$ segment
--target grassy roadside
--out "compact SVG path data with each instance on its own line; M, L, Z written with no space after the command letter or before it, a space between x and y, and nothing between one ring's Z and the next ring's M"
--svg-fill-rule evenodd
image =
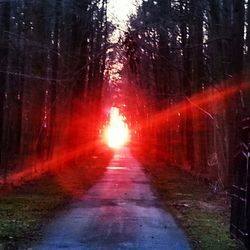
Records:
M44 218L49 218L57 210L64 205L65 205L69 197L61 190L53 175L47 175L42 177L38 181L27 183L21 187L12 191L11 192L0 197L0 241L1 249L17 249L21 244L28 245L33 241L40 238L40 231L44 221Z
M66 206L73 199L78 198L78 195L82 196L103 174L111 156L99 157L96 156L81 163L75 163L58 171L57 173L49 174L40 177L40 179L32 181L12 190L12 191L0 194L0 249L8 249L12 250L23 249L27 249L32 243L32 242L40 239L42 227L59 211Z
M189 238L193 249L204 250L228 250L245 249L230 238L229 230L230 208L230 197L224 192L214 194L207 185L200 183L191 175L173 167L167 167L166 165L157 163L150 163L143 161L144 163L145 169L151 178L153 185L165 208L172 213Z

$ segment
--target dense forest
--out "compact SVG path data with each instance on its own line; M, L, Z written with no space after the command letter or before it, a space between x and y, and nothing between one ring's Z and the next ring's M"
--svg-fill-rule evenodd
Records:
M214 182L214 190L227 186L232 182L233 158L237 143L241 140L240 125L242 120L249 114L250 104L249 79L250 47L250 6L247 1L239 0L181 0L177 1L169 0L144 0L138 9L137 13L130 18L129 29L120 42L123 52L117 54L121 61L126 62L122 71L123 76L133 85L128 92L133 93L134 90L138 90L138 95L133 99L141 118L132 120L140 121L140 125L134 122L141 134L139 138L141 144L144 149L157 159L162 159L173 165L177 165L191 172L200 178Z
M37 221L40 230L47 213L49 222L54 212L61 206L65 209L67 204L66 217L60 217L49 237L62 247L76 247L110 249L130 248L139 249L182 249L178 244L185 235L178 236L177 232L184 230L196 249L236 249L230 237L229 228L232 236L249 247L250 241L250 84L250 0L0 0L0 211L0 249L5 249L2 240L10 246L18 237L22 240L32 240L31 235L42 236L32 225ZM127 11L131 14L122 24L115 19ZM178 222L176 226L170 212L174 215ZM117 13L111 13L112 6L116 8ZM71 204L72 198L81 200ZM171 211L165 215L164 209ZM165 247L170 242L172 247Z
M82 145L88 145L96 139L99 128L100 106L104 77L106 54L108 43L108 36L111 26L107 19L107 0L99 0L93 1L87 0L77 1L73 0L51 1L0 1L0 80L1 84L0 95L0 146L1 150L0 159L0 175L5 178L14 170L20 171L24 168L37 166L37 162L46 162L52 159L56 155L60 154L60 150L71 150Z
M115 27L107 18L108 0L56 1L20 1L0 1L0 79L1 83L0 96L0 142L1 148L0 161L1 165L0 174L5 177L14 170L20 170L28 166L36 165L36 161L43 162L50 160L63 149L71 150L85 144L84 150L97 139L102 125L103 93L111 99L103 105L119 106L127 117L133 136L132 140L151 156L188 170L200 178L213 181L215 189L230 185L233 173L233 157L236 146L241 139L240 126L242 120L249 114L250 98L249 86L250 42L250 6L247 1L237 0L178 0L145 0L140 3L136 13L130 17L127 30L116 43L109 39Z

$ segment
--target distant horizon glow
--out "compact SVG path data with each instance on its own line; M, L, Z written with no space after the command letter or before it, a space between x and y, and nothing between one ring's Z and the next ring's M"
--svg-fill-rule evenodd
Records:
M107 143L107 144L110 148L117 149L118 149L125 145L129 140L129 132L128 127L125 121L125 117L121 116L118 108L113 107L111 108L110 117L110 121L109 125L106 129L105 135Z
M131 14L135 14L137 9L137 5L142 1L140 0L110 0L108 3L108 20L112 22L116 27L116 30L113 35L115 37L119 37L119 33L124 32L127 30L127 23Z

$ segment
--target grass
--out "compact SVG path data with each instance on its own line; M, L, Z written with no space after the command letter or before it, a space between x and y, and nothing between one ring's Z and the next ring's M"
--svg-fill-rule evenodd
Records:
M0 197L0 244L6 249L16 249L21 244L29 245L29 243L40 237L40 231L45 218L49 218L57 210L65 204L68 199L67 195L61 190L53 175L45 175L35 183L31 182L26 184L19 188L12 191L11 192Z
M238 244L230 238L229 228L230 214L230 198L226 192L213 193L207 185L199 182L191 175L175 167L167 167L166 164L162 164L146 161L144 158L142 161L146 171L151 178L155 191L160 198L165 209L171 212L177 221L186 233L193 249L204 250L232 250L245 249Z
M10 191L0 194L0 249L26 249L35 241L40 239L43 226L60 210L64 208L72 199L76 199L84 194L103 174L111 155L103 157L96 157L77 164L75 163L60 170L55 173L45 175L36 180L26 183L21 186Z

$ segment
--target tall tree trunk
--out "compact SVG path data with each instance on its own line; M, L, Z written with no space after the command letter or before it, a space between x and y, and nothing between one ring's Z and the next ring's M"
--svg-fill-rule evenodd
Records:
M243 62L244 48L244 30L245 14L245 10L244 1L239 0L235 0L233 7L233 33L232 50L237 52L237 54L233 56L232 61L232 72L233 76L232 80L232 84L236 84L240 86L242 83ZM237 143L238 133L237 134L239 122L240 118L241 120L242 112L241 93L237 93L237 94L233 96L228 100L227 105L227 111L228 137L228 160L229 158L228 170L225 174L226 185L231 183L233 172L232 173L233 167L233 158L235 147ZM234 110L235 112L231 112Z
M1 83L0 90L0 140L1 146L0 144L1 149L0 160L1 168L3 171L4 176L6 179L8 168L8 161L7 152L8 154L7 145L7 127L6 121L8 114L8 110L5 109L7 100L6 91L8 83L9 74L7 73L9 69L9 41L8 37L9 37L10 26L10 22L11 2L6 2L1 4L0 9L1 13L0 18L1 40L1 44L0 51L1 61L0 65L1 65L0 79Z
M189 39L188 28L186 20L183 19L180 26L181 30L181 42L183 57L183 71L184 69L183 78L183 82L184 94L189 98L192 94L192 87L190 79L190 74L191 70L190 65L190 52L188 47L189 45ZM188 109L185 113L186 117L185 118L186 122L185 126L186 134L186 158L191 169L193 169L194 165L194 145L193 124L193 116L192 109ZM186 13L187 15L188 7L187 2L181 0L180 5L180 12L184 17Z

